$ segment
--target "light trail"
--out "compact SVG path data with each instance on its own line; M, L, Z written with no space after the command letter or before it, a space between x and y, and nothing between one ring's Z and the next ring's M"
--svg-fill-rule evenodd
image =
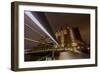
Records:
M39 41L34 40L29 38L23 38L26 40L38 43L45 44L43 43L42 43Z
M34 40L30 38L25 37L24 39L28 41L29 41L41 44L48 45L49 45L48 42L46 43L41 42L37 40Z
M34 23L35 21L35 24L43 30L56 44L58 44L56 40L52 37L42 25L31 12L28 11L24 13L27 15Z
M39 34L40 36L45 37L45 36L38 32L27 24L24 24L32 30Z

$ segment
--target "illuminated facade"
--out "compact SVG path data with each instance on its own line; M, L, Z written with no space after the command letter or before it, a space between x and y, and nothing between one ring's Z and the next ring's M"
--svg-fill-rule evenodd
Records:
M57 40L57 41L59 45L57 46L56 44L56 47L68 47L66 48L73 47L78 47L78 45L85 46L85 44L80 35L78 28L66 27L66 28L59 30L55 33ZM77 32L76 30L77 28Z

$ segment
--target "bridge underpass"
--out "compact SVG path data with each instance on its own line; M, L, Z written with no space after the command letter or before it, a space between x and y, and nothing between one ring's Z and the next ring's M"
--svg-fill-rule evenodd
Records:
M90 58L90 54L89 51L90 53L89 42L89 17L91 16L87 15L75 14L70 14L56 13L58 14L54 13L50 13L46 12L47 13L41 12L30 12L32 11L28 12L31 13L32 17L28 16L25 13L25 28L24 32L25 32L24 36L25 46L24 45L25 49L24 55L25 61L37 61L44 60L42 61L47 60L56 60L73 59L77 59ZM80 41L84 43L84 41L86 42L85 45L89 47L85 47L85 49L79 49L75 48L77 49L72 48L68 47L70 48L63 48L61 47L68 46L70 45L67 43L70 43L74 41L75 42L74 45L75 47L76 40L81 40L77 42L81 42ZM49 42L53 44L56 43L56 44L60 43L60 47L61 48L57 48L53 47L53 49L50 44L50 48L44 46L49 44L48 43ZM64 32L61 30L67 26L71 26L71 29L67 28L69 29L66 36L66 34L65 30ZM77 28L74 27L78 27L79 28L81 32L82 38L80 37L80 33L79 33ZM59 35L59 30L61 33L60 39L61 37L61 39L60 40L58 34L57 36L56 33L56 31ZM38 48L39 44L42 44L43 47L42 48ZM37 46L37 47L35 50L34 47ZM29 47L30 51L25 51L28 50ZM84 31L86 31L85 35L84 32ZM84 20L84 24L83 24L83 20ZM73 28L75 28L74 30L73 32ZM45 39L47 38L49 37L49 39ZM86 26L83 26L85 25L86 23ZM59 40L61 41L59 43ZM89 50L86 49L89 48ZM37 21L34 21L35 20ZM41 25L43 26L40 26ZM77 32L74 32L75 31ZM65 43L67 44L64 44Z

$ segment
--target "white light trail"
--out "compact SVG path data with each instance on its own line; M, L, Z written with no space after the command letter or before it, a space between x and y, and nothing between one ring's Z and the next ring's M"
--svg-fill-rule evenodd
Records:
M36 25L42 29L53 41L57 44L58 44L56 40L52 37L42 25L31 12L28 11L24 13L32 20L32 21L36 23Z
M27 24L25 24L25 25L35 32L42 36L43 37L45 36L43 35L37 31Z

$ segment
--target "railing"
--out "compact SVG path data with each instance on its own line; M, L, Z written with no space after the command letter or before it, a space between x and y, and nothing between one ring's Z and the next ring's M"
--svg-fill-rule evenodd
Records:
M45 48L47 49L43 49L30 51L25 52L25 54L32 53L39 53L46 52L59 51L68 51L79 52L77 49L73 48L60 48L62 49L58 48L50 49Z

